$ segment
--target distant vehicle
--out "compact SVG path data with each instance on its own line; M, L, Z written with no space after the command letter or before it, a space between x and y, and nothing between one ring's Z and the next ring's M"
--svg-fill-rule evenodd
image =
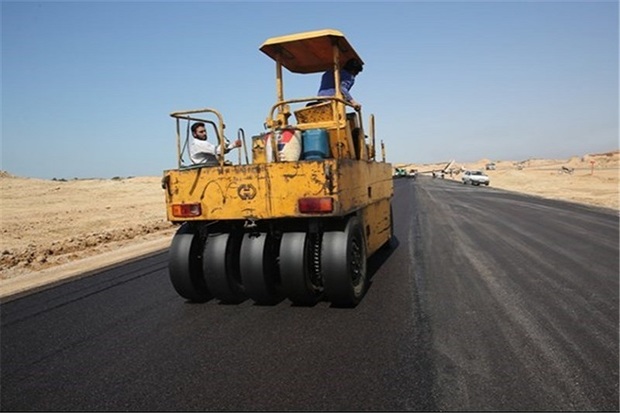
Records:
M482 184L488 186L490 182L489 178L484 172L477 170L473 171L466 171L462 177L463 184L467 184L469 183L477 186Z
M487 170L495 170L496 168L496 164L494 163L488 163L488 165L487 163L485 167L486 169Z
M394 179L395 178L406 177L407 175L406 169L396 167L393 171L392 175Z

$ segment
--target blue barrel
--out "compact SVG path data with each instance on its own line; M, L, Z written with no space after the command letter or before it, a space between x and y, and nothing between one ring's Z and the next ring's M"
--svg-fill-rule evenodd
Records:
M309 160L320 160L330 157L329 138L328 133L326 129L311 129L303 132L302 136L303 146L302 159Z

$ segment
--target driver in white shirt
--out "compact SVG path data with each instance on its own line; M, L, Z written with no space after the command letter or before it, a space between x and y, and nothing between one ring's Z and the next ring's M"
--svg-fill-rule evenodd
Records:
M191 139L189 143L189 148L190 158L193 164L216 164L218 163L216 155L221 153L221 147L219 144L215 145L207 141L207 136L205 124L201 122L196 122L191 127L192 134L194 139ZM232 143L227 144L224 149L225 153L227 153L234 148L241 147L241 141L238 139Z

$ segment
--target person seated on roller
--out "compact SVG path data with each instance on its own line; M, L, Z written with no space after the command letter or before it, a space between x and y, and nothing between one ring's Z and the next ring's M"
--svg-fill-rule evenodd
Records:
M193 164L202 164L213 165L218 164L217 155L221 154L221 145L215 145L207 141L207 135L205 125L203 122L196 122L191 127L192 134L194 139L191 139L189 143L189 148L190 158ZM226 153L235 148L241 147L241 140L238 139L232 143L227 143L224 149L225 153Z

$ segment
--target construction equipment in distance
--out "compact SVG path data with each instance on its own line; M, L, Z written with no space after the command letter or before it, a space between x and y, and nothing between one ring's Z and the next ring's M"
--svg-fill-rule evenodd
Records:
M273 305L287 298L295 304L309 306L323 300L335 306L355 307L365 294L368 282L367 258L384 246L389 245L393 235L391 200L393 195L392 166L385 161L385 148L381 141L382 161L376 160L374 116L369 117L369 137L364 133L361 112L345 101L340 86L338 70L351 58L361 59L341 32L329 29L270 38L261 45L260 50L275 61L277 99L267 117L264 134L252 137L252 160L249 160L243 128L237 131L243 142L237 165L226 159L223 148L216 165L186 164L190 122L203 121L223 146L225 139L223 118L217 110L209 108L171 113L177 128L178 169L165 170L162 182L165 193L168 220L181 226L173 237L169 253L169 275L176 292L188 300L202 302L214 298L227 303L239 303L251 298L258 304ZM283 68L295 74L307 74L333 70L335 74L335 96L284 99ZM245 151L245 165L240 156Z

